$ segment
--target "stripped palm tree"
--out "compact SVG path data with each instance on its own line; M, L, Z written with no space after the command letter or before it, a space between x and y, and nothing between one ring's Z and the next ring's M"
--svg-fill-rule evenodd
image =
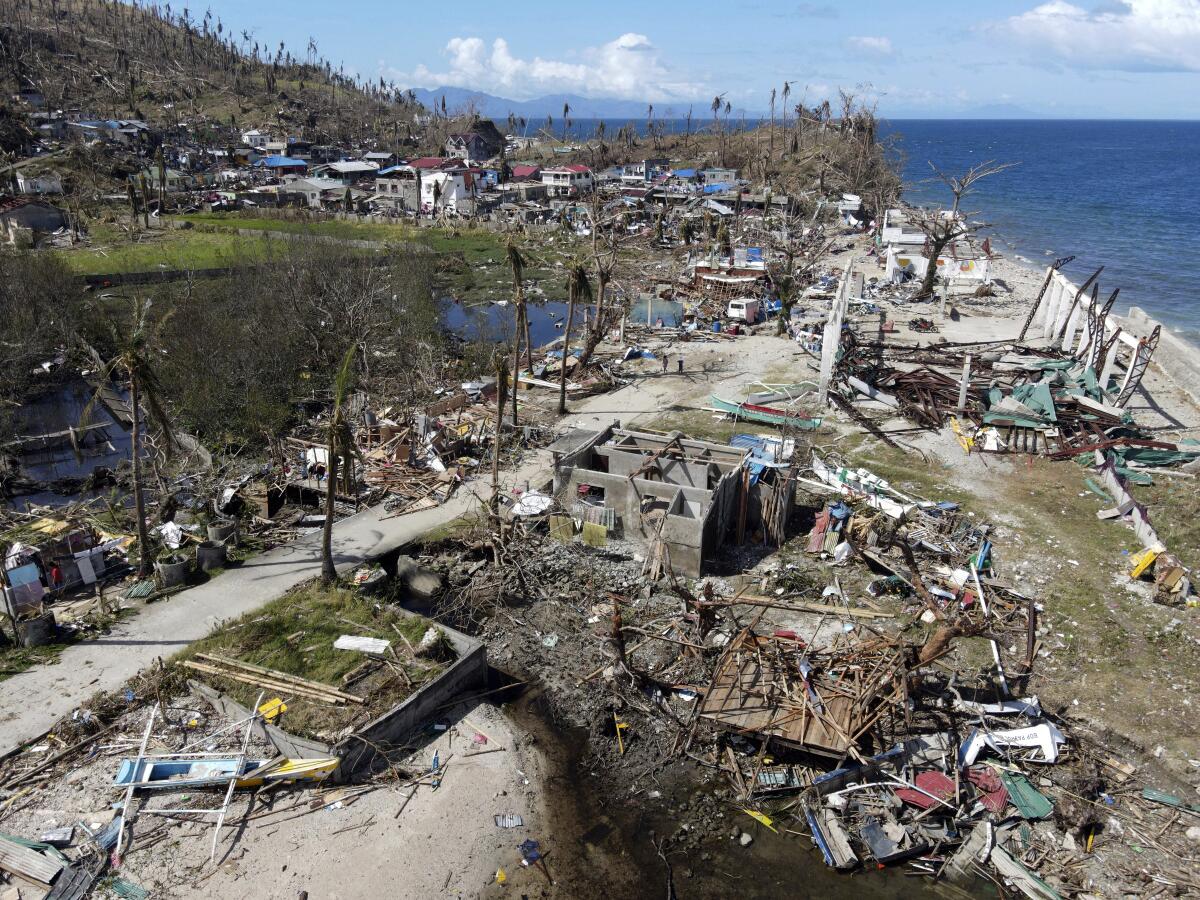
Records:
M780 303L780 309L777 324L777 334L783 336L786 332L791 316L791 311L795 304L797 293L797 280L792 274L786 274L777 281L777 292Z
M516 427L518 419L517 389L520 375L520 353L522 337L524 338L529 367L532 369L532 349L530 345L528 316L523 286L525 262L518 247L510 241L506 249L507 262L511 270L513 279L513 297L515 321L514 326L514 347L512 413L512 425Z
M151 559L142 480L142 434L143 420L161 434L164 452L169 455L174 449L173 427L161 392L161 385L155 369L155 359L159 350L161 329L166 317L155 324L150 315L151 303L149 299L130 298L130 317L126 329L120 330L115 323L109 322L111 342L116 351L107 363L103 362L98 352L89 345L84 344L97 366L98 388L81 413L81 425L86 425L106 385L115 377L128 382L130 394L131 440L131 456L138 553L138 578L149 576Z
M568 314L565 326L560 373L558 414L567 414L566 395L566 385L567 363L570 352L571 331L576 307L580 301L586 303L592 300L592 289L585 265L581 260L576 260L571 266L568 284Z
M323 585L331 585L336 579L337 575L332 553L332 537L339 459L344 454L349 466L353 442L346 416L346 404L353 389L355 380L354 363L358 345L351 345L347 350L335 379L333 387L333 407L327 429L326 448L326 483L325 516L322 532L321 552L322 556L321 577Z

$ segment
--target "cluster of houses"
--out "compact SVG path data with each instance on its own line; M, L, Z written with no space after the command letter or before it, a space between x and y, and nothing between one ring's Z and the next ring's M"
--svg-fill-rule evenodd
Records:
M688 207L718 216L732 215L771 199L751 196L733 168L673 169L666 158L646 159L598 172L580 163L545 165L513 158L525 149L518 139L502 134L491 120L475 117L465 131L448 134L440 156L407 157L387 149L329 146L256 128L239 132L183 123L155 128L140 120L101 119L49 110L27 91L15 99L26 106L30 131L39 137L29 152L32 164L19 168L4 187L10 196L9 215L21 208L26 219L38 208L41 226L49 223L44 214L65 186L52 165L40 165L37 158L76 141L123 150L142 168L130 176L136 188L147 184L155 197L161 190L220 208L247 206L295 206L398 216L436 218L477 217L529 223L558 221L595 193L636 206Z

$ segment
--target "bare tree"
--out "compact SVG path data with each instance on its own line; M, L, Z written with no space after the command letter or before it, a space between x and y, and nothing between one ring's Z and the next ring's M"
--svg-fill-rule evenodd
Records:
M523 283L525 261L517 246L509 241L506 250L506 256L513 278L513 298L515 321L515 330L513 348L514 356L512 386L512 424L515 429L518 422L518 406L517 395L520 382L520 370L521 342L524 337L529 366L532 370L532 349L529 335L530 331Z
M959 211L962 199L972 192L975 184L982 179L1002 172L1021 164L1017 162L998 163L993 160L988 160L971 168L964 174L960 176L950 176L940 170L930 160L929 164L938 179L942 181L950 190L954 198L951 211L955 213Z
M346 404L354 386L354 360L357 348L351 344L344 356L333 385L333 406L327 432L327 441L325 517L322 530L321 555L321 582L327 586L333 584L337 577L332 551L332 537L339 459L344 454L347 467L353 465L351 453L354 444L346 417Z
M605 210L598 194L593 194L590 211L592 223L592 259L596 280L595 298L596 306L590 329L586 335L579 365L581 369L587 365L596 348L613 324L612 320L618 311L624 316L624 308L610 302L609 287L618 258L623 232L618 226L617 217L611 214L605 219Z
M974 230L960 214L935 209L920 209L909 212L909 221L925 235L925 243L923 254L927 260L927 267L920 287L915 298L926 298L932 295L937 272L937 260L945 248Z
M157 369L162 320L155 322L151 315L151 301L143 298L130 298L130 319L120 328L115 324L111 325L110 340L117 350L107 364L103 364L97 352L88 345L87 349L98 365L100 385L106 384L114 375L126 379L130 385L131 439L131 457L138 554L138 578L145 578L150 572L151 556L143 490L142 461L142 432L147 425L159 431L168 455L174 448L173 426L162 395ZM102 386L98 388L81 413L81 424L87 424L95 405L100 401Z
M773 157L774 150L775 128L775 108L777 92L773 86L770 93L770 118L769 141L768 158Z
M571 329L577 304L581 301L585 303L591 300L592 296L591 286L584 263L577 259L571 266L568 284L568 314L565 326L560 373L558 413L567 414L566 394L567 364L570 352Z

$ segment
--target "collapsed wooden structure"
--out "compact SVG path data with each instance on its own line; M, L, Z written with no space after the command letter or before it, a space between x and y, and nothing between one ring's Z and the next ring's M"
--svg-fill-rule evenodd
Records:
M858 742L884 717L895 713L894 701L902 690L903 658L897 646L888 641L864 642L845 640L842 634L828 647L812 649L790 632L761 636L748 627L731 640L715 669L712 680L697 713L700 718L720 729L761 737L778 744L836 760L848 755L859 758Z

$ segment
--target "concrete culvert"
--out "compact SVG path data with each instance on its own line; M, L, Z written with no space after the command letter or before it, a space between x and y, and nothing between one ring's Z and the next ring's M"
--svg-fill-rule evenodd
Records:
M225 545L212 541L205 541L198 546L196 552L196 561L199 568L203 571L210 571L224 567L227 559Z
M209 542L218 543L228 546L237 546L239 537L236 521L221 521L207 526L207 533Z
M189 568L188 560L175 557L171 557L156 563L156 568L163 588L175 587L185 583Z
M57 636L57 628L55 616L52 612L48 612L31 619L18 622L16 626L21 646L28 648L48 645L54 642Z

